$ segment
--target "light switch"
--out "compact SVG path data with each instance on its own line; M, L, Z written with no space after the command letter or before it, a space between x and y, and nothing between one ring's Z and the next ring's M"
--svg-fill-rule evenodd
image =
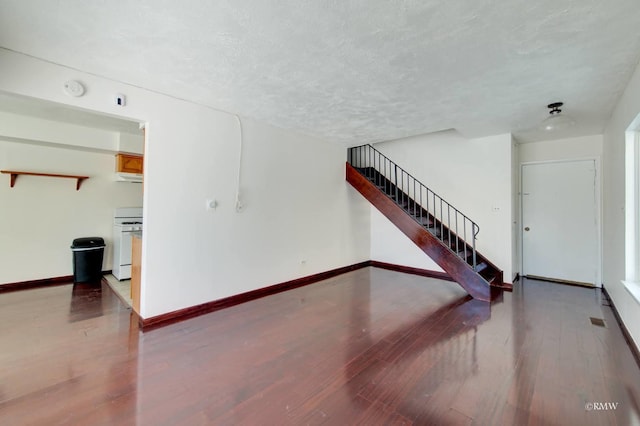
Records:
M217 209L218 203L216 200L211 199L207 199L205 203L206 205L206 210L208 211Z

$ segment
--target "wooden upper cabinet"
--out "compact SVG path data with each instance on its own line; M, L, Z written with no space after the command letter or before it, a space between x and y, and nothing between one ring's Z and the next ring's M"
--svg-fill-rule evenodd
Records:
M116 154L116 171L119 172L143 174L143 156L127 154Z

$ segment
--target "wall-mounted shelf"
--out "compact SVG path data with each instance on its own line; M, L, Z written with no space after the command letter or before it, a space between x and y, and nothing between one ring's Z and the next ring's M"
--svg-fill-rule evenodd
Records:
M1 170L0 173L7 174L11 174L10 183L10 187L14 187L18 175L42 176L46 177L67 178L76 179L76 190L79 190L81 185L83 181L89 178L89 176L68 175L60 174L39 173L35 172L17 171Z

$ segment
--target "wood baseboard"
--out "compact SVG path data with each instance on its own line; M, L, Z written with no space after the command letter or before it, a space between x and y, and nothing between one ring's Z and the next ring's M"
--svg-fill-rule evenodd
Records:
M567 285L582 287L594 289L592 288L598 288L594 284L583 282L559 279L539 276L533 275L524 275L523 277L534 280L550 282Z
M66 275L68 276L63 276L44 279L26 281L3 284L0 285L0 292L10 292L30 289L42 287L59 285L68 284L73 282L73 275Z
M339 268L292 280L247 292L221 299L189 307L152 317L140 319L140 325L144 332L154 328L167 325L222 309L267 296L304 286L349 272L370 266L370 261L365 261L360 263Z
M370 266L377 267L394 271L412 274L426 277L451 281L456 281L450 276L444 272L423 269L412 267L371 260L370 262ZM513 284L504 282L498 285L492 284L491 287L498 288L509 292L513 292Z
M630 349L633 354L637 364L640 369L640 348L637 346L635 344L628 329L622 320L616 307L614 303L603 284L601 289L607 299L618 324L627 343Z
M68 284L73 283L73 275L63 276L43 279L1 284L0 285L0 293L7 292L11 292L24 290L43 287ZM102 271L103 275L111 274L112 270Z
M262 288L221 299L146 318L139 317L139 323L142 329L146 331L171 324L233 306L263 297L311 284L343 274L348 272L367 267L373 267L432 278L450 281L455 280L445 272L429 270L370 260L364 262L339 268ZM504 283L509 286L508 291L512 288L512 284Z
M513 292L513 285L512 283L502 282L504 283L496 284L492 283L490 284L492 288L495 288L503 290L509 292Z
M412 267L405 266L372 260L369 262L369 266L400 272L416 275L432 278L440 279L450 281L455 281L445 272L435 271Z

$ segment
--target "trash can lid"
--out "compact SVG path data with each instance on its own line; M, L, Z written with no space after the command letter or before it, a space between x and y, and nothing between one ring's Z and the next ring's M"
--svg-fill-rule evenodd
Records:
M71 248L97 248L105 246L104 239L100 237L86 237L82 238L78 238L73 240Z

